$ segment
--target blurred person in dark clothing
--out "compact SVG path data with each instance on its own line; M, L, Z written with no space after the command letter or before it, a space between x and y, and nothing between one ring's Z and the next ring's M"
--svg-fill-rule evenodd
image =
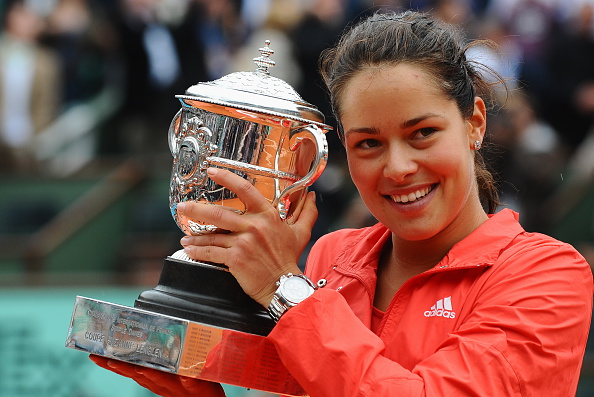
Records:
M509 33L509 37L521 50L522 60L520 76L522 86L531 96L540 97L546 93L549 88L550 77L544 64L544 60L552 39L556 34L558 27L558 10L553 2L546 0L491 0L487 10L487 15L500 21Z
M123 98L121 110L114 121L114 127L107 129L101 144L101 152L106 153L121 153L150 154L165 150L168 146L163 144L170 119L179 107L173 97L180 93L181 71L179 52L172 33L172 28L159 18L158 11L159 0L121 0L112 19L117 33L118 46L117 50L122 69L122 83L121 87Z
M184 23L182 27L189 36L185 40L191 40L195 45L199 45L204 53L203 59L206 75L202 80L213 80L229 73L233 55L241 46L247 35L247 29L244 22L240 16L240 1L236 0L190 0L189 7ZM186 51L188 56L196 55ZM192 84L198 82L193 80Z
M335 124L323 82L318 69L318 62L320 55L324 49L334 44L352 16L357 10L349 11L349 0L317 0L312 2L303 14L301 19L289 34L293 41L295 57L302 74L300 83L295 88L305 100L317 106L328 117L327 122L331 125ZM352 196L356 194L354 187L350 182L346 168L346 152L336 134L327 134L329 145L329 161L325 172L314 185L318 195L318 206L322 208L320 217L313 232L313 238L315 239L331 230L345 211Z
M559 132L563 141L568 147L571 152L580 145L585 137L592 128L594 120L594 4L583 1L581 6L574 8L575 13L564 25L564 29L556 36L546 60L546 66L551 77L546 91L544 108L542 113Z
M304 14L301 20L295 27L290 35L294 42L296 59L302 72L302 82L296 89L305 100L318 106L324 115L332 115L323 84L318 71L318 59L322 51L330 45L334 44L349 20L345 11L347 0L316 0Z
M2 27L0 38L0 169L13 171L36 171L36 163L30 146L32 138L59 115L61 105L61 79L59 58L53 52L40 44L39 37L44 27L44 20L26 5L25 0L15 0L4 3Z
M167 152L166 135L170 120L180 107L175 97L197 82L212 80L228 73L225 69L230 63L226 54L236 48L243 37L239 14L239 7L231 0L219 1L191 0L185 3L179 19L165 20L160 12L163 8L163 0L120 0L114 19L119 43L119 52L123 67L123 89L124 99L121 112L114 122L115 126L105 138L103 147L106 152L150 152Z
M113 27L106 18L108 9L105 3L89 0L59 0L56 5L48 16L48 24L42 39L49 47L53 48L60 57L63 70L63 99L65 107L90 99L97 94L108 84L114 84L114 77L115 33Z

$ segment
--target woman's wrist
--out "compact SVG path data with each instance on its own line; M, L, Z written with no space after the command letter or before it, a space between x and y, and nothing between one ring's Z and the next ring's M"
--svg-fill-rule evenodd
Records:
M280 277L279 281L276 283L277 287L268 307L268 311L273 320L279 321L282 315L295 306L313 294L317 288L317 287L310 279L300 272L296 274L289 273Z

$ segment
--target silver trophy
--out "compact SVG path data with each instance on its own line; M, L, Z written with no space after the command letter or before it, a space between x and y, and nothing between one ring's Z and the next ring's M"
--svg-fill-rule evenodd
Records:
M275 64L269 57L273 53L267 40L258 57L253 59L257 67L256 72L235 72L211 82L199 83L188 88L185 94L177 96L182 106L172 120L168 133L169 146L174 159L170 186L170 210L178 226L187 235L225 232L198 219L188 219L176 211L180 202L193 201L207 205L219 205L239 213L245 212L245 206L234 193L212 181L205 172L209 166L231 170L253 184L278 211L280 218L289 221L300 214L307 188L320 176L326 164L328 151L325 134L330 128L316 107L306 102L283 80L270 76L269 68ZM180 250L165 259L158 285L152 289L141 293L132 308L83 297L77 297L66 343L68 347L182 375L281 394L300 396L305 393L280 362L273 345L265 338L275 324L264 309L243 292L240 286L224 265L194 261Z
M278 210L282 219L290 218L298 208L306 187L312 184L324 170L328 153L325 133L331 128L324 124L324 116L314 107L306 102L285 82L270 75L268 69L275 64L269 57L273 52L266 41L265 47L259 49L262 55L254 60L258 67L255 72L239 72L230 74L212 82L202 83L190 87L184 95L178 95L183 106L173 119L169 131L169 146L174 159L170 192L170 208L178 225L188 236L216 231L214 226L187 219L176 212L177 203L184 201L194 201L225 206L240 212L246 210L235 194L216 184L206 176L206 168L213 166L232 170L252 183Z

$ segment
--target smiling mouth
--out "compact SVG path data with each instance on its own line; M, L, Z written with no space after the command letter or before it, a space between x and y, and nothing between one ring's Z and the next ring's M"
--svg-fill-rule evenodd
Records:
M390 196L393 201L397 203L411 203L419 200L424 197L433 190L436 185L431 185L431 186L421 189L409 194L405 195L394 195Z

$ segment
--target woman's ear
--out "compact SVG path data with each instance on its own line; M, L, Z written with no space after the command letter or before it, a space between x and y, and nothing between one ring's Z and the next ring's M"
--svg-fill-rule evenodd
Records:
M484 102L481 97L476 96L474 103L474 110L472 115L468 121L470 127L468 135L469 145L471 148L475 148L475 142L477 141L482 144L484 137L486 129L486 106Z

